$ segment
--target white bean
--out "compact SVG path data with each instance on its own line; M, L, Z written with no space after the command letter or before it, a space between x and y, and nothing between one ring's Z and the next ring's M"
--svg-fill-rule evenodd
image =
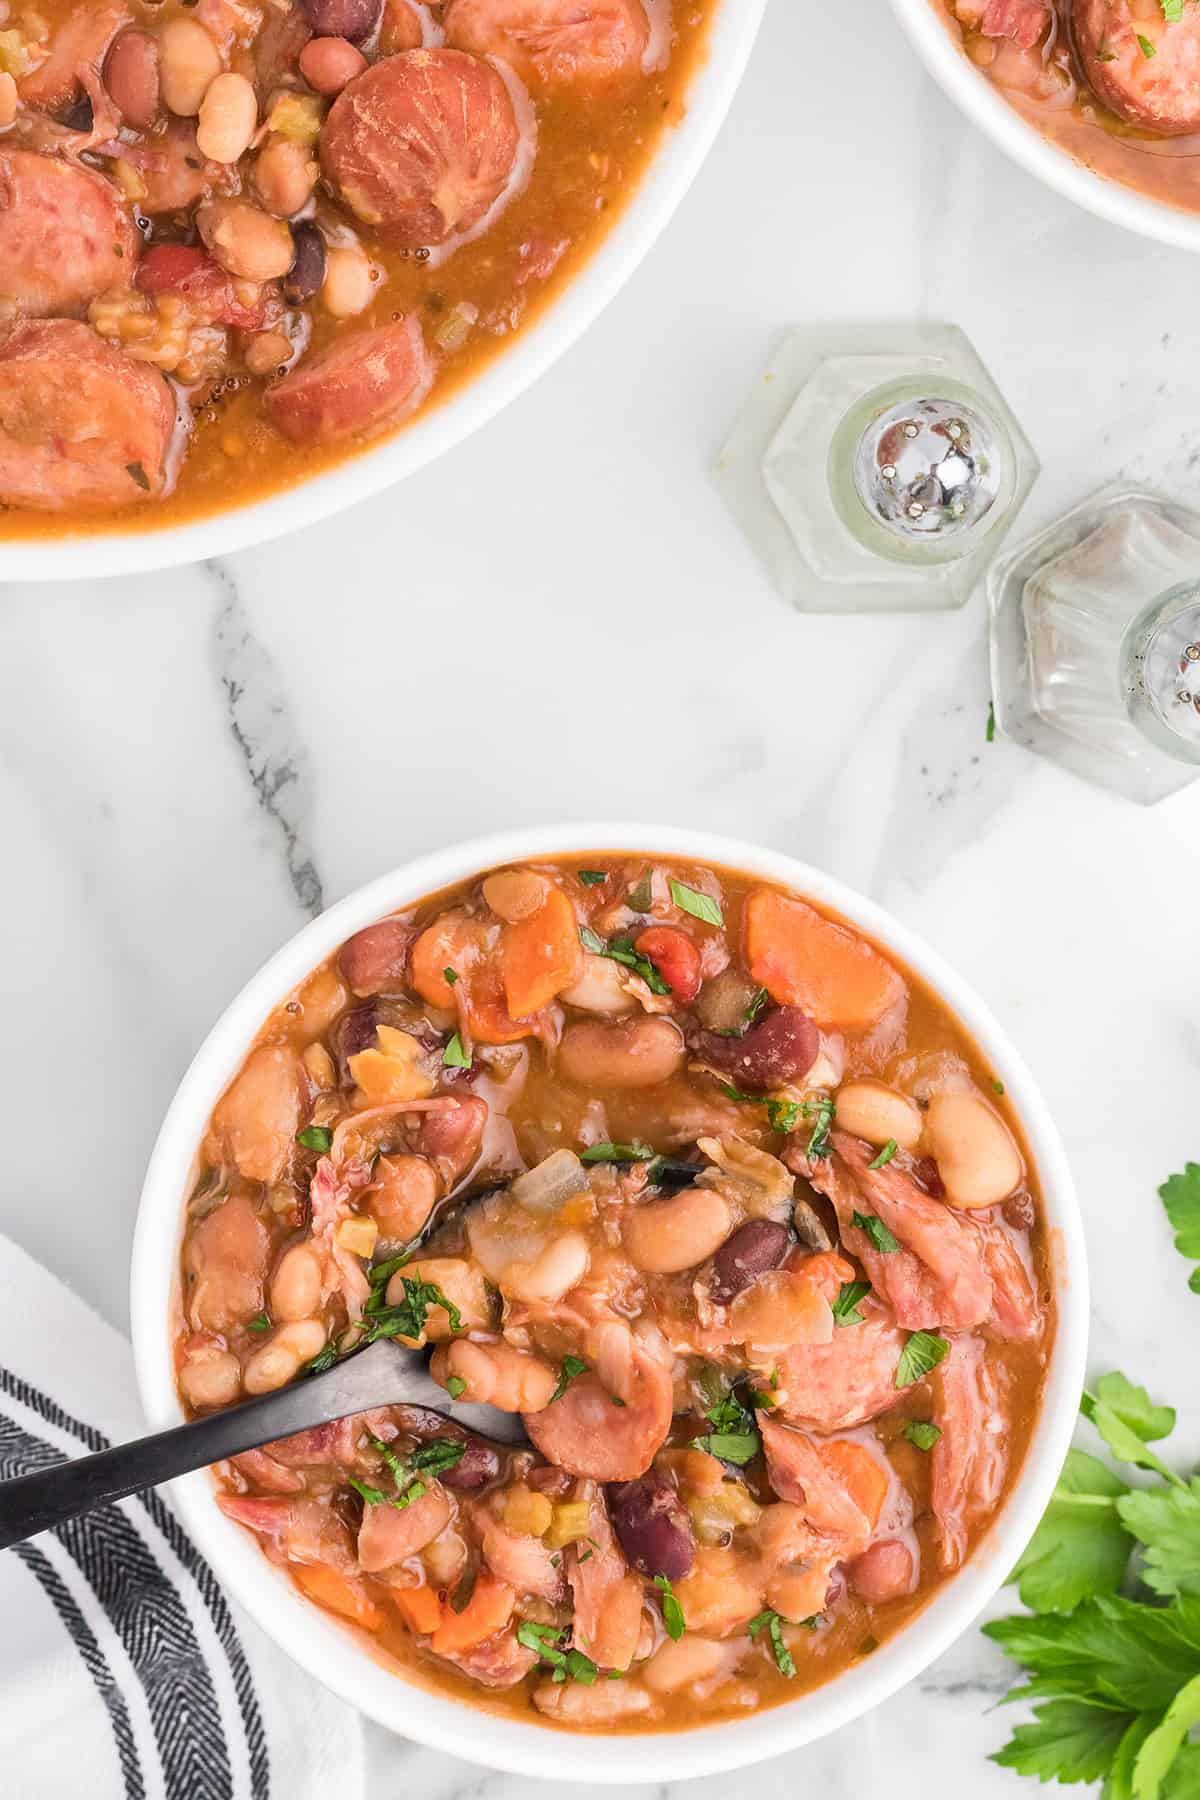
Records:
M241 74L227 72L218 75L207 88L199 109L197 132L197 144L202 156L227 166L236 163L249 146L257 126L257 99L251 83Z
M279 1388L295 1377L302 1365L316 1355L326 1344L326 1328L319 1319L310 1319L286 1324L276 1331L271 1340L255 1352L246 1363L243 1373L243 1385L247 1393L260 1394Z
M199 21L186 17L176 17L165 23L159 38L161 97L171 112L181 117L195 117L200 111L202 102L210 85L221 72L221 57L213 38Z
M241 1373L237 1357L230 1352L210 1346L189 1356L180 1369L179 1382L185 1399L194 1408L203 1409L227 1406L238 1398L241 1388Z
M697 1265L713 1255L729 1234L734 1220L727 1200L714 1189L694 1187L670 1198L647 1203L631 1211L625 1219L624 1234L626 1248L636 1267L645 1273L678 1273Z
M557 1302L581 1281L588 1268L589 1254L587 1240L581 1233L571 1231L554 1238L531 1262L516 1262L506 1270L500 1285L508 1297L528 1302Z
M362 313L371 302L374 290L372 265L364 253L354 247L331 247L327 250L325 279L321 291L321 298L326 309L335 317L351 317Z
M280 1324L311 1319L321 1302L322 1270L320 1259L309 1244L299 1242L285 1252L272 1276L270 1292L271 1317Z
M987 1208L1011 1196L1022 1179L1023 1165L1018 1147L1003 1119L976 1093L948 1091L932 1095L926 1116L926 1134L949 1204L966 1209Z
M922 1135L922 1116L918 1107L907 1096L877 1080L863 1079L846 1083L836 1094L835 1117L839 1128L880 1147L892 1140L903 1150L914 1151Z

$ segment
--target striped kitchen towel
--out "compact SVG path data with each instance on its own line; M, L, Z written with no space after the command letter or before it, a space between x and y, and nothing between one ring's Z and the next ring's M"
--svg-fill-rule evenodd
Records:
M365 1785L360 1717L301 1673L233 1604L160 1493L151 1490L0 1554L0 1794L22 1800L297 1800L359 1800ZM129 1344L12 1242L0 1236L0 1479L136 1437L143 1431Z

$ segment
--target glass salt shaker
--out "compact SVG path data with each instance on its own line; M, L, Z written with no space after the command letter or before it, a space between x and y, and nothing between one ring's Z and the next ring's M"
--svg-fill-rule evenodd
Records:
M961 607L1010 528L1039 471L1037 460L1013 413L964 333L949 324L835 325L793 330L784 338L743 408L718 461L716 476L727 503L780 593L804 611L909 611Z
M1010 738L1095 783L1145 805L1163 798L1200 776L1200 513L1149 490L1116 487L1101 491L998 559L989 572L992 674L997 723Z

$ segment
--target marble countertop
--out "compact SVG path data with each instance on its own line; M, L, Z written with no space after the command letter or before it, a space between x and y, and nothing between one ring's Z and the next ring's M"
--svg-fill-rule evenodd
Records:
M930 938L984 992L1033 1065L1067 1138L1087 1218L1095 1299L1093 1356L1186 1405L1183 1363L1200 1343L1200 1306L1172 1249L1154 1188L1200 1148L1195 948L1200 866L1200 786L1141 811L985 734L988 682L982 597L956 615L837 620L793 615L776 599L714 492L709 467L739 402L783 326L823 318L949 318L965 327L1031 435L1045 466L1025 526L1121 474L1146 477L1193 501L1200 492L1200 324L1194 263L1080 214L1001 159L926 81L881 0L849 17L807 0L771 8L747 78L709 163L662 241L599 324L538 386L471 441L396 491L280 544L167 575L36 589L0 582L0 817L3 839L0 1083L7 1125L0 1225L124 1329L128 1251L141 1176L160 1117L191 1052L240 983L309 913L415 852L497 826L583 815L678 820L762 841L821 864L867 891ZM912 1690L833 1739L755 1772L762 1800L810 1785L825 1795L1001 1796L1023 1790L983 1758L1004 1739L1002 1663L972 1631ZM379 1792L507 1800L536 1786L371 1734ZM645 1800L671 1784L670 1740L646 1744ZM728 1777L688 1791L728 1794Z

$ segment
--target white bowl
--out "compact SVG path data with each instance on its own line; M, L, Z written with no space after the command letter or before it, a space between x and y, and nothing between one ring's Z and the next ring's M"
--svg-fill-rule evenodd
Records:
M469 842L421 858L351 894L298 933L243 989L212 1030L182 1081L162 1127L146 1176L134 1244L131 1289L133 1347L143 1402L151 1426L164 1429L182 1420L173 1374L172 1333L183 1210L205 1121L269 1010L352 933L387 913L497 864L589 851L643 851L726 865L795 889L857 924L932 985L973 1036L1010 1096L1038 1169L1054 1272L1058 1322L1040 1415L1018 1480L1003 1511L965 1568L943 1586L915 1619L862 1663L813 1692L745 1719L669 1735L670 1778L718 1773L792 1750L850 1721L913 1679L968 1626L1006 1578L1046 1506L1070 1442L1084 1375L1088 1306L1084 1240L1070 1173L1055 1127L1024 1063L986 1007L922 940L870 902L820 871L773 852L698 831L624 824L541 827ZM487 1714L406 1681L356 1645L354 1635L304 1600L249 1533L218 1511L210 1477L203 1470L172 1484L172 1497L197 1545L255 1621L308 1672L379 1723L405 1736L486 1765L526 1775L561 1778L566 1747L560 1731ZM574 1745L592 1782L644 1782L654 1746L646 1737L588 1734Z
M144 527L118 533L0 539L0 579L14 581L102 577L178 565L227 554L309 525L373 496L422 467L478 429L515 398L571 346L621 288L666 225L700 167L735 94L761 20L765 0L718 0L707 38L686 90L683 120L667 128L649 167L600 245L541 316L491 359L481 373L444 401L432 404L414 423L369 449L288 490L181 525L155 527L152 508L143 513Z
M1200 250L1200 214L1185 212L1092 171L1042 134L1005 99L1002 91L968 60L942 7L942 0L891 0L893 11L931 75L954 102L1007 154L1036 178L1099 217L1166 244L1190 250Z

